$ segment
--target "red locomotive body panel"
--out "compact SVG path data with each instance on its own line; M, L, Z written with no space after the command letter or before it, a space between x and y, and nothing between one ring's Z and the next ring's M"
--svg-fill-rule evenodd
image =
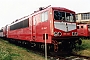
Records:
M81 24L77 25L77 28L78 36L86 37L90 37L90 25L88 24Z
M45 32L46 33L46 37L47 41L46 42L48 43L52 43L52 40L57 40L58 38L60 42L60 39L65 38L65 39L72 38L77 38L77 32L76 25L77 27L75 20L75 12L74 12L70 10L65 8L55 7L50 7L37 11L34 13L23 18L19 19L15 22L9 25L8 24L8 28L7 37L10 38L24 40L26 40L32 42L39 42L43 43L46 41L44 40L45 36ZM64 18L62 21L61 18Z

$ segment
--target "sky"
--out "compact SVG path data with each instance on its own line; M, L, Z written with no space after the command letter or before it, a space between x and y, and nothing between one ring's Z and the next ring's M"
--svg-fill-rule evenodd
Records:
M89 8L90 4L90 0L0 0L0 28L5 26L5 25L9 24L17 19L21 18L22 17L26 16L34 12L34 11L38 10L39 7L45 7L49 5L56 7L62 7L67 8L76 12L76 13L89 12L90 12L90 6Z

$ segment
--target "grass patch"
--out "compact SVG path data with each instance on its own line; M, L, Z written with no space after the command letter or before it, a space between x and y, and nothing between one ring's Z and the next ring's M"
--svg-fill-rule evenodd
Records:
M0 60L44 60L44 57L40 56L42 55L34 54L36 53L29 51L31 50L28 51L27 49L17 46L13 44L11 44L7 41L0 39Z
M86 56L90 56L90 40L86 39L83 39L82 41L82 45L77 45L76 48L75 52L78 54Z
M90 40L82 40L82 45L76 47L80 47L80 50L83 50L90 49Z

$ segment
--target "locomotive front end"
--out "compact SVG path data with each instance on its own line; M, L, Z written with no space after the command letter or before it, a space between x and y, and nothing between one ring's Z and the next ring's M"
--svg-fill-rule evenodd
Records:
M53 23L54 29L53 27L54 31L53 29L52 43L53 43L55 48L57 48L54 50L56 50L62 46L63 48L60 49L66 48L65 49L65 51L67 47L67 49L71 49L75 47L75 44L79 42L79 39L77 31L77 26L75 18L75 12L68 9L62 8L54 8L53 11L53 19L54 17Z
M56 36L56 39L59 39L67 37L69 38L76 37L78 35L76 26L75 13L71 11L66 11L68 10L64 11L66 10L63 11L59 10L54 10L54 40Z

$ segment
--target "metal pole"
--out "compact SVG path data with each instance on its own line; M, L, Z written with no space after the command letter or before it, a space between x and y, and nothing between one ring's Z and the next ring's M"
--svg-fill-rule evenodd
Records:
M45 60L47 60L47 49L46 38L46 32L45 34Z

